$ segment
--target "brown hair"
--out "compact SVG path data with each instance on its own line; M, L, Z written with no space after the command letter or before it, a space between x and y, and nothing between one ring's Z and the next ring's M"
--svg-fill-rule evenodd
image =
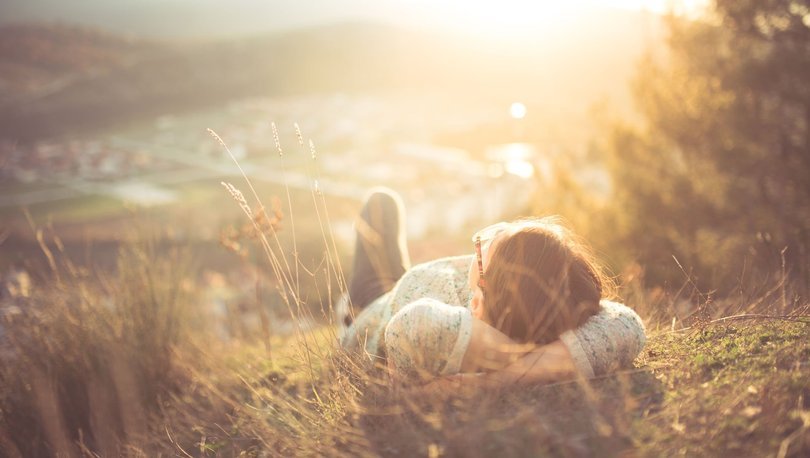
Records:
M486 286L483 305L483 320L515 340L524 343L544 344L554 341L565 331L576 328L599 311L599 301L612 285L583 242L579 241L556 217L548 217L540 219L514 221L505 237L495 245L485 274Z

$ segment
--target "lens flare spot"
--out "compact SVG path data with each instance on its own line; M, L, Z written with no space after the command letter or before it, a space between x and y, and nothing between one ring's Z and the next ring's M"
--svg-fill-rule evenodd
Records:
M511 117L515 119L522 119L526 116L527 108L523 103L519 102L515 102L511 104L509 111Z

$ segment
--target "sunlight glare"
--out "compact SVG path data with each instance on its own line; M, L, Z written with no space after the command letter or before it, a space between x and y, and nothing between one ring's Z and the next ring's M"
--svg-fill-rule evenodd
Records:
M462 1L431 2L430 6L434 19L438 19L448 28L458 28L474 32L481 35L496 36L508 36L519 35L529 30L558 28L581 7L581 0L562 1L546 0L527 1L523 0L503 0L497 3L487 0L466 0Z
M709 0L503 0L497 3L490 0L450 0L442 2L436 2L425 0L410 0L408 4L422 10L428 20L440 24L442 28L461 30L483 36L494 37L518 37L530 32L542 31L547 32L566 30L568 26L576 24L577 18L583 15L613 8L635 11L645 11L657 14L672 12L679 15L699 15L705 8Z
M605 0L600 2L592 1L593 4L602 4L606 6L638 11L647 11L658 14L665 14L671 12L676 14L693 15L697 14L708 5L708 0Z
M491 161L494 167L490 167L490 176L498 176L504 172L525 179L529 179L535 175L535 167L532 163L537 161L537 156L533 145L525 143L509 143L490 147L486 152L487 159Z
M505 164L505 171L510 174L515 175L521 178L527 179L531 178L534 174L534 167L531 163L524 161L514 160L516 161L510 161Z
M526 115L527 110L525 105L520 102L515 102L511 104L509 112L511 117L515 119L523 119Z

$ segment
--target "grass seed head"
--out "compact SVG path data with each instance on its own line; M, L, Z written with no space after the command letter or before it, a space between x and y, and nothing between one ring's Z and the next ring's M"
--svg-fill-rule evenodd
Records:
M303 149L304 145L305 147L303 137L299 126L298 123L294 123L294 126L296 134L297 139L299 144Z
M314 143L312 140L309 140L309 144L311 156L312 160L316 160L316 151Z
M209 128L205 129L222 147L227 149L227 147L225 143L222 139L216 132Z
M230 193L232 197L240 206L246 214L252 218L253 217L253 213L244 196L242 192L230 183L222 182L221 183L225 188Z
M283 156L283 151L281 145L277 127L275 123L276 122L271 122L271 126L273 137L274 142L277 150L279 154L279 156Z

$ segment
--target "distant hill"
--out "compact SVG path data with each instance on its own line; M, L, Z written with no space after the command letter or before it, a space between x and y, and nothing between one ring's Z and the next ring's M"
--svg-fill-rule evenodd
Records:
M390 0L319 0L315 1L281 0L100 0L3 0L0 4L0 24L11 23L35 23L56 21L93 27L100 27L123 34L164 39L176 38L187 39L218 39L240 37L350 20L396 20L402 18Z
M23 25L15 24L0 27L0 100L46 92L52 92L74 79L100 74L131 65L142 57L154 51L156 47L145 40L128 39L118 35L97 29L59 24L31 24Z
M626 104L627 80L645 46L638 24L628 26L628 15L598 18L599 27L585 38L571 39L565 36L544 36L536 42L496 43L461 36L367 22L338 24L210 43L184 43L136 39L84 27L60 25L12 25L0 29L0 138L25 141L41 137L95 130L140 117L215 105L236 97L334 91L365 92L416 91L423 93L440 93L448 97L489 97L495 99L537 101L549 110L581 109L605 94L619 95L617 104Z

